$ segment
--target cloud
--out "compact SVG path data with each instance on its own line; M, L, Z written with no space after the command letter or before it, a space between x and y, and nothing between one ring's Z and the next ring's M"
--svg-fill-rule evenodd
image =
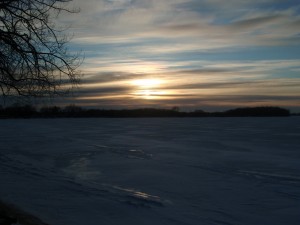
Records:
M284 17L281 15L269 15L271 16L254 17L256 18L245 19L234 22L231 26L236 29L246 29L262 27L267 24L271 24L277 21L279 21Z
M192 70L177 70L163 74L150 74L110 73L96 74L86 79L81 89L78 93L79 99L87 99L119 98L123 98L128 105L133 104L131 99L143 99L148 92L141 92L141 87L135 87L131 84L133 80L144 78L154 78L166 81L159 86L150 88L149 92L151 96L158 97L155 102L163 102L167 99L172 99L176 102L181 101L181 105L186 105L186 98L194 99L196 105L197 99L207 98L208 99L219 99L219 96L243 96L244 99L254 95L253 100L259 94L267 99L275 99L281 94L282 98L278 98L278 102L281 102L284 97L291 100L295 100L295 96L300 96L299 85L300 87L300 80L296 78L280 78L272 77L272 65L278 64L276 68L281 68L299 65L296 61L277 62L267 61L261 63L252 61L247 63L237 62L229 62L215 65L211 64L202 69ZM262 102L259 97L256 102ZM255 68L260 64L261 68Z
M233 5L230 11L232 16L229 18L225 15L220 14L220 5L225 6L218 1L196 1L180 0L171 2L166 0L158 1L147 1L143 0L135 1L97 1L89 0L84 3L80 2L76 3L82 7L80 15L71 17L77 28L74 32L76 38L73 40L78 43L95 45L109 43L133 43L137 44L128 48L131 50L139 53L149 51L153 54L157 54L162 51L171 53L175 52L198 51L212 49L229 49L235 47L270 45L282 45L286 44L286 40L294 37L297 33L296 29L299 25L299 17L295 15L296 11L291 9L275 10L261 8L254 11L251 7L257 6L258 2L238 1L229 1L224 5ZM210 6L209 14L197 9L202 7ZM241 14L240 12L243 7L250 7L248 12ZM274 1L262 1L265 3L274 3ZM295 38L294 42L298 43ZM195 4L200 6L195 7Z
M75 0L73 5L81 7L81 13L67 16L60 18L61 22L67 25L71 24L71 31L75 33L72 45L82 49L86 53L86 58L82 68L85 74L80 95L91 102L111 96L114 100L111 104L133 105L146 104L152 104L144 99L138 99L132 94L134 90L128 85L128 81L142 77L153 77L168 81L164 88L164 100L155 100L153 104L175 104L179 102L186 105L189 101L197 105L197 97L203 102L205 98L211 99L211 104L222 100L220 96L226 96L228 104L241 101L227 96L243 96L246 102L250 95L259 102L270 102L277 98L281 105L284 101L278 96L291 96L291 101L295 101L292 96L300 95L298 90L299 52L300 40L299 36L300 24L299 5L293 1L267 0L228 0L225 5L223 0L92 0L81 1ZM181 99L190 99L185 102Z

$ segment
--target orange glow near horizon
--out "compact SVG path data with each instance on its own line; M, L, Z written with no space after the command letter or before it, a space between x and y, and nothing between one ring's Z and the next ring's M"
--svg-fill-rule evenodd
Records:
M141 98L149 100L161 99L165 94L166 96L166 92L164 91L149 90L145 89L147 90L140 90L136 92L133 93L133 95L139 98Z

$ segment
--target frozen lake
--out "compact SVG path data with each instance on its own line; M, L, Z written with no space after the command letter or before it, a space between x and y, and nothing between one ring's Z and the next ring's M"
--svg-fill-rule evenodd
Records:
M151 225L155 224L174 225L300 225L300 117L285 117L283 118L178 118L124 119L43 119L21 120L0 120L0 199L17 205L52 225Z

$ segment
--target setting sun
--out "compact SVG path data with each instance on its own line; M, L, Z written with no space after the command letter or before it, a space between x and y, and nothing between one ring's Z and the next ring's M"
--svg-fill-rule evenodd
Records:
M135 90L132 94L138 98L149 99L159 99L163 94L164 96L165 92L158 89L162 88L161 86L164 82L163 80L159 79L138 79L131 81L131 85L135 86Z
M159 79L136 79L138 80L133 80L131 83L131 84L136 86L141 89L148 88L155 88L159 86L163 83L163 81Z

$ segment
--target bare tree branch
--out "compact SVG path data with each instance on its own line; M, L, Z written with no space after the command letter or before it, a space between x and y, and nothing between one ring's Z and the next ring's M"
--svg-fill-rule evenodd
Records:
M73 0L0 0L0 90L3 96L13 95L30 96L35 96L37 97L59 95L65 93L78 84L80 76L78 69L81 59L78 54L72 54L67 51L68 38L62 31L55 29L52 19L59 15L63 11L71 13L79 12L76 10L70 10L65 5Z

